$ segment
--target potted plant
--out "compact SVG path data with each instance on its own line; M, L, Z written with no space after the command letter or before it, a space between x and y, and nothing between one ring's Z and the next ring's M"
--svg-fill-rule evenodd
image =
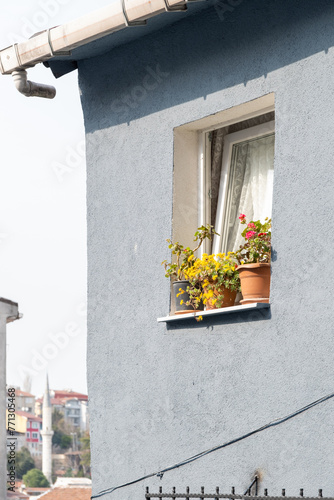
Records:
M245 243L235 253L237 259L239 263L238 270L241 282L241 290L243 297L241 304L245 304L259 302L269 303L270 285L271 238L271 219L265 218L265 222L261 224L260 220L247 222L245 214L240 214L239 218L241 223L245 228L241 234L245 239Z
M193 266L185 271L185 275L188 279L190 283L189 293L190 297L189 304L198 305L202 300L205 305L207 310L234 306L234 304L237 292L240 291L240 281L236 263L234 259L234 254L230 252L226 255L221 253L217 254L203 254L202 259L199 258L194 261Z
M209 225L203 225L196 230L194 237L194 241L198 243L193 250L189 247L185 247L178 242L174 243L169 239L166 240L169 244L173 256L175 256L172 262L163 261L162 264L165 268L165 277L173 279L172 283L175 300L175 314L179 314L186 313L195 309L200 310L204 308L200 303L196 304L196 308L194 302L189 302L190 299L189 292L190 283L185 274L193 265L196 259L195 257L195 253L200 247L205 239L212 240L213 235L218 233L214 231L213 226Z

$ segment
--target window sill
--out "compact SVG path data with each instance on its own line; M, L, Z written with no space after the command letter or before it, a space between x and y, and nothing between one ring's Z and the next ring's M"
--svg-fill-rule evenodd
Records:
M255 303L251 304L241 305L236 306L217 309L210 310L206 311L200 311L193 313L194 312L184 314L174 315L163 317L157 319L158 322L163 322L167 323L177 321L183 321L196 318L200 316L204 317L213 316L218 316L226 314L230 314L241 313L244 311L257 310L271 307L269 303Z

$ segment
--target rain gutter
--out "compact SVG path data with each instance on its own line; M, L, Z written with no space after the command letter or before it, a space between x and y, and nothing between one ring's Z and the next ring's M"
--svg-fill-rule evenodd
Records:
M0 70L2 74L11 74L15 71L21 71L34 66L39 63L44 62L54 57L71 55L69 51L127 27L146 24L146 20L165 11L186 10L188 0L122 0L102 8L63 25L57 26L37 34L28 40L0 50Z

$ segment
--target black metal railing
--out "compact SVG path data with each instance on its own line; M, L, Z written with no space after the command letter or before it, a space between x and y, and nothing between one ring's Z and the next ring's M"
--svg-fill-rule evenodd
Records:
M191 493L188 486L185 493L176 492L176 488L174 486L171 493L163 492L161 486L158 493L151 493L147 486L145 496L146 500L150 500L152 498L157 498L161 500L169 498L176 500L178 498L188 500L192 498L207 499L217 500L223 498L231 500L254 500L254 496L258 500L301 500L302 497L305 500L319 500L319 498L323 498L326 500L334 500L334 497L323 497L323 489L318 489L318 497L304 497L304 489L300 489L299 496L286 496L286 490L282 489L282 496L272 496L268 495L268 490L264 489L263 495L258 496L258 490L257 477L242 495L235 494L235 488L232 487L231 493L220 493L219 487L216 487L216 491L213 493L206 493L203 486L200 493ZM252 495L252 488L254 493Z

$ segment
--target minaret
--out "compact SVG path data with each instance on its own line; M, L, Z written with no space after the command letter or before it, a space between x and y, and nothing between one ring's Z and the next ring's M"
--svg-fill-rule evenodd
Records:
M47 375L46 383L46 387L43 400L43 414L42 412L43 424L41 434L43 439L42 458L42 468L43 474L46 476L51 486L52 482L52 438L53 434L52 425L52 409L50 399L49 384Z

